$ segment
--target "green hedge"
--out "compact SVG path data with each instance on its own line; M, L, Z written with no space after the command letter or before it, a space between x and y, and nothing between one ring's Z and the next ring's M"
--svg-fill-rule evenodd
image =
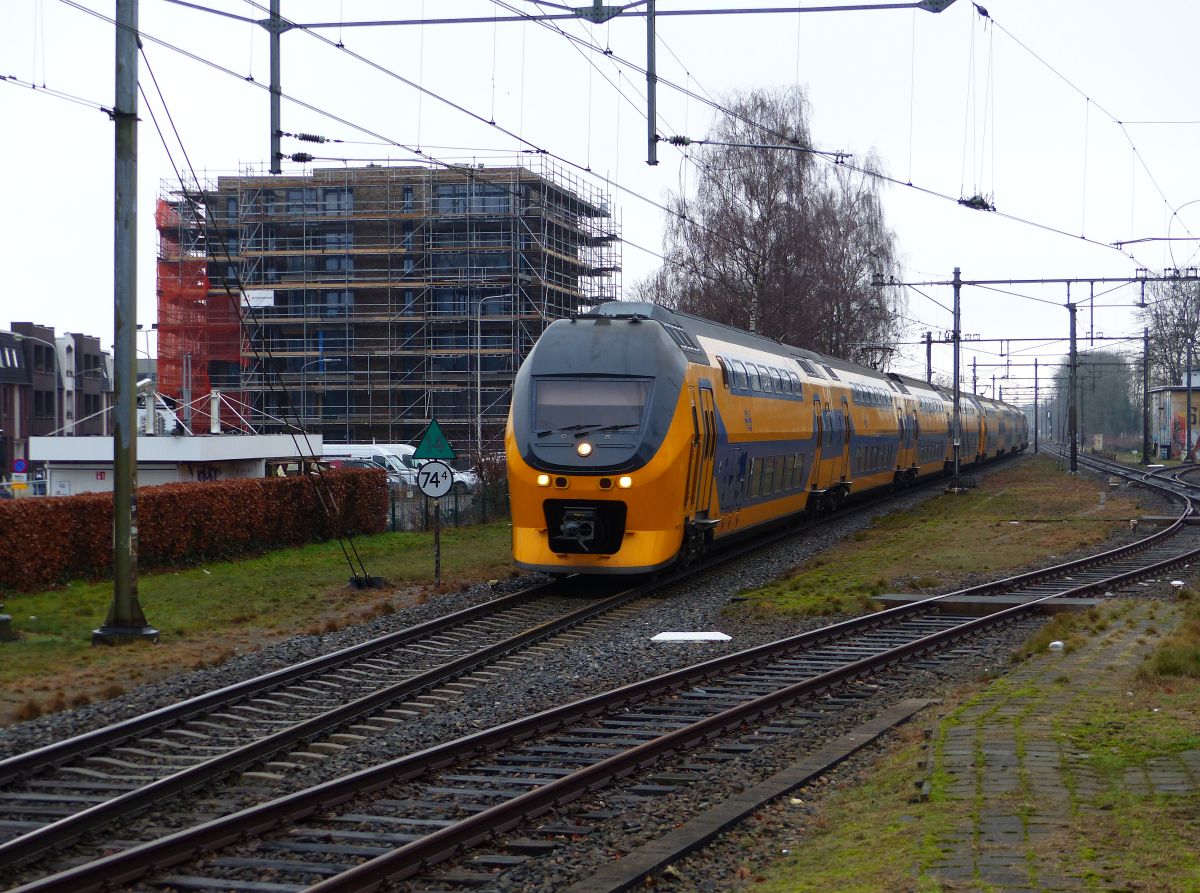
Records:
M257 553L269 549L331 539L338 535L378 533L385 529L388 500L386 476L382 469L340 469L323 472L323 488L307 477L280 477L172 484L137 490L138 567L147 570ZM74 579L103 577L111 573L113 545L112 494L93 493L67 497L30 498L0 501L0 591L34 591Z

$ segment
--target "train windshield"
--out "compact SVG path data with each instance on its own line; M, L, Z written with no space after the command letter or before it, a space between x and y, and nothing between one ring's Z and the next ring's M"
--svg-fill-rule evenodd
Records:
M580 431L604 428L611 430L633 430L640 427L652 383L649 379L544 378L537 380L535 390L535 429L539 435L565 430Z

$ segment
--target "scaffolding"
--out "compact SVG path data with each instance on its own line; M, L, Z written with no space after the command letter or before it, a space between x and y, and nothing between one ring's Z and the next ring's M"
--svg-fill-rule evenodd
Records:
M209 259L204 247L203 206L185 197L164 198L157 202L155 219L159 237L157 272L159 355L158 372L160 389L183 407L186 424L190 422L191 408L197 399L216 390L227 393L240 393L241 384L242 352L242 326L237 304L226 295L213 292L208 274ZM225 424L233 424L236 420L232 416L222 419Z
M182 206L198 207L191 232L175 234L172 251L205 267L179 266L165 272L177 278L166 288L160 259L160 310L195 309L202 290L215 327L209 345L227 347L229 318L220 308L240 313L244 323L238 354L239 386L263 419L300 416L303 427L333 442L411 442L435 417L455 442L478 454L498 450L516 369L549 322L619 294L619 241L606 196L584 181L540 159L533 164L440 168L419 166L318 169L305 176L225 175L214 183L168 186L160 206L186 227ZM162 318L164 366L179 362L179 351L196 345L182 337L168 343ZM224 297L226 286L238 295L239 309ZM171 330L187 331L191 317Z

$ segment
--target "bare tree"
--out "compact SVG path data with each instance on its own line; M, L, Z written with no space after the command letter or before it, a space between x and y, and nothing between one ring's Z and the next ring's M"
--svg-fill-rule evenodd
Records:
M871 284L879 277L891 277L897 269L894 235L886 226L875 178L793 149L810 146L808 102L801 87L763 89L734 96L724 103L729 110L715 125L709 140L730 145L706 146L697 156L701 174L694 196L673 195L669 200L664 267L633 290L637 295L790 343L849 359L864 359L864 349L892 346L903 328L898 316L902 299L899 289Z
M1144 324L1149 328L1150 340L1149 350L1152 384L1165 385L1178 385L1183 383L1186 363L1187 345L1190 341L1195 345L1200 326L1200 284L1194 281L1172 280L1168 279L1150 283L1145 308L1142 314ZM1193 366L1198 359L1193 355Z
M1140 375L1135 375L1133 364L1119 352L1109 349L1078 353L1077 382L1077 398L1079 405L1080 436L1085 438L1100 432L1108 439L1129 435L1141 435L1140 404L1134 401L1135 387L1140 387ZM1053 382L1056 392L1051 402L1055 417L1066 418L1069 405L1070 363L1062 363L1054 373Z

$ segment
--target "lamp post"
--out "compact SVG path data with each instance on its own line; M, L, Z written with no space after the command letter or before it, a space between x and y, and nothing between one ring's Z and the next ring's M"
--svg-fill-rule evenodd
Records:
M56 434L61 430L58 426L58 371L57 346L48 341L34 336L21 333L14 333L15 340L20 341L27 340L39 343L50 348L52 360L52 372L54 379L54 384L52 389L53 405L52 413L53 419L53 426L49 436Z
M144 355L147 360L147 375L153 375L156 389L158 382L158 375L155 361L156 357L151 356L149 348L150 335L152 331L157 337L158 331L158 323L153 323L148 328L139 323L136 327L137 331L142 332L145 336L145 349L137 351ZM150 368L152 363L154 363L154 369Z
M301 377L301 393L300 426L301 430L307 430L305 421L307 413L307 379L306 370L311 366L326 363L335 363L342 362L342 358L338 357L321 357L303 364L300 369Z
M482 296L475 301L475 321L476 325L475 350L475 444L476 450L475 463L482 462L483 448L482 438L483 434L482 377L482 332L483 302L490 300L516 300L520 296L515 293ZM515 316L515 310L511 315Z

